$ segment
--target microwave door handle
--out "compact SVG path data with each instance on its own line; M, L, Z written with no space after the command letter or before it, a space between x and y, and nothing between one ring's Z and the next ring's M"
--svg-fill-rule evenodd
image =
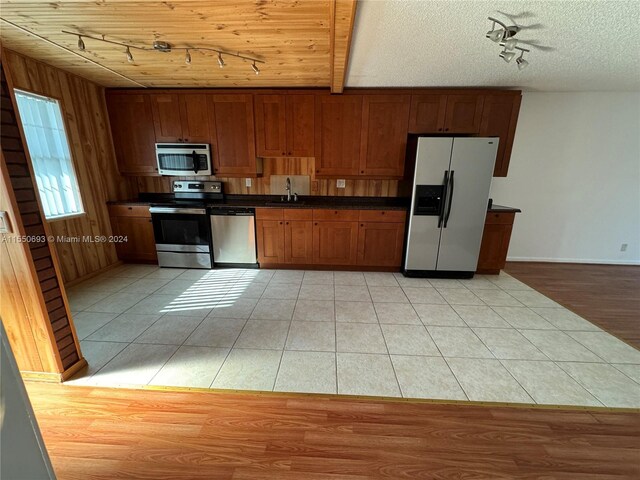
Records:
M450 189L449 202L447 211L444 222L444 228L447 228L448 221L450 216L454 191L454 173L455 173L452 169L450 177Z
M191 155L192 156L193 166L193 170L194 174L196 174L198 173L197 154L195 150L194 150Z
M443 222L445 209L444 207L446 198L448 181L449 181L448 170L445 170L444 174L442 194L439 209L438 228L441 228Z

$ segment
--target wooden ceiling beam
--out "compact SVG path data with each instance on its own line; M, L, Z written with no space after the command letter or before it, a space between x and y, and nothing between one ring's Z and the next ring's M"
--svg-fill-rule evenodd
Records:
M342 93L344 85L350 50L351 41L355 18L357 0L330 0L330 87L332 93Z

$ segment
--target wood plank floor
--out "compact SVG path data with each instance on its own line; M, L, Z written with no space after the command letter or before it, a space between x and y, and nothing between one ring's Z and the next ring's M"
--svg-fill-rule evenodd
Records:
M27 383L29 394L59 480L139 478L146 479L311 479L513 479L631 479L640 477L640 415L635 413L425 404L335 398L112 389Z
M640 350L640 266L600 265L550 263L516 262L509 262L505 268L506 272L579 315Z

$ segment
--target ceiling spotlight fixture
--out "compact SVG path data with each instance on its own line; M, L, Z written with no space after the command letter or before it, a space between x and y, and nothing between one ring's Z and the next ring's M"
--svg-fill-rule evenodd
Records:
M265 61L252 56L235 53L215 48L194 46L184 47L177 47L167 42L156 40L152 43L151 47L147 46L143 46L106 39L104 35L97 37L63 30L62 33L73 35L78 37L78 49L84 52L85 48L84 38L124 47L126 56L128 62L133 63L134 58L131 52L132 49L144 51L153 51L167 53L174 51L181 50L185 51L185 64L191 64L191 51L210 52L217 54L217 61L221 69L227 65L222 56L224 55L237 58L251 62L251 67L256 76L261 72L256 63L265 63Z
M504 51L500 52L499 56L504 59L505 62L509 63L515 57L515 53L513 52L509 52L506 50L502 50Z
M528 66L528 62L523 57L524 52L529 52L529 50L518 46L520 42L513 37L523 28L517 25L510 18L508 21L513 24L509 25L493 17L488 17L488 20L492 22L491 30L486 33L486 37L502 46L502 50L499 55L506 63L510 63L516 56L515 50L520 50L521 54L516 60L519 70L522 70Z
M522 70L526 68L529 64L529 62L524 59L523 56L525 52L529 52L529 50L516 47L518 50L522 50L520 56L516 59L516 63L518 67L519 70Z

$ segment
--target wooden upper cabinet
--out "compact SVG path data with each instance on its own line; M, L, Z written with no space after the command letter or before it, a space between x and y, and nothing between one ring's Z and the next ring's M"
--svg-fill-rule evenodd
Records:
M418 134L441 133L454 133L477 134L479 131L483 105L483 96L470 94L451 95L429 94L423 95L411 95L411 109L409 123L409 132Z
M467 133L471 134L479 132L483 105L483 95L448 95L447 98L444 128L444 132L449 133Z
M386 177L402 177L404 172L404 163L408 131L408 124L410 108L410 95L366 95L363 99L363 120L361 136L361 144L360 175Z
M258 156L267 157L279 157L286 156L287 152L286 117L286 105L285 95L255 95L254 99L256 122L255 121L256 139L256 152Z
M302 157L313 157L315 154L314 136L315 128L315 95L299 94L291 94L286 96L286 120L287 156Z
M339 177L359 176L360 156L360 144L362 121L362 95L318 95L316 99L315 144L316 170L316 176Z
M187 93L185 94L180 94L180 115L182 126L182 137L184 142L195 143L212 143L212 138L211 129L209 125L209 116L207 98L207 94L197 94Z
M263 157L283 157L287 156L302 157L310 157L314 155L314 95L289 94L287 95L258 95L254 96L256 121L256 147L257 155Z
M173 94L150 94L152 108L156 142L171 142L210 143L210 131L208 121L206 94L171 93Z
M432 94L434 95L411 95L411 104L409 124L409 133L437 133L442 132L444 128L447 99L446 95Z
M155 152L155 135L151 101L148 94L133 94L114 92L109 92L106 97L111 129L119 170L121 174L150 175L157 174L157 166Z
M257 176L257 170L254 133L253 100L251 94L233 94L219 95L209 95L209 105L210 127L214 132L213 152L215 175L220 176Z
M495 166L493 176L507 176L510 158L521 100L521 95L490 95L485 97L479 136L485 136L489 137L494 136L500 137Z

